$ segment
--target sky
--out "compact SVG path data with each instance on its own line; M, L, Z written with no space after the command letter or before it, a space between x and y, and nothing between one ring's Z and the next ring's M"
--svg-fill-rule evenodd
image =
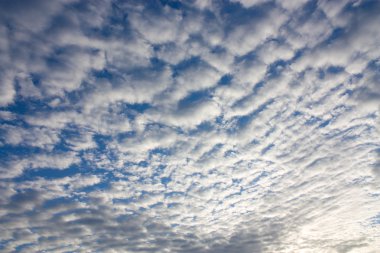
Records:
M0 0L0 252L33 252L225 253L378 253L380 244L380 1L362 0L138 0Z

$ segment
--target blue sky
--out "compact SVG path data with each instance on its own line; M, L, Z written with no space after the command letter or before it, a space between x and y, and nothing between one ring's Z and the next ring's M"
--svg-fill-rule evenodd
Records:
M358 0L331 1L325 0L210 0L162 1L2 0L0 4L0 252L124 252L211 253L363 252L376 253L380 247L380 128L379 124L380 78L380 1Z

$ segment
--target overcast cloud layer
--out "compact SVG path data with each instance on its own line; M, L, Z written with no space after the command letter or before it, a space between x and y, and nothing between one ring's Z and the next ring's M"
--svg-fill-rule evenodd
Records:
M126 252L195 253L328 253L380 252L380 137L379 116L380 86L380 2L361 0L277 0L217 0L159 1L1 0L0 8L0 252Z

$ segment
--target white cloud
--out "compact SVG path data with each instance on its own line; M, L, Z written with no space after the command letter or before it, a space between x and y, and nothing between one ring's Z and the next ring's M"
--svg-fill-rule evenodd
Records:
M245 8L249 8L255 5L257 5L270 2L271 1L263 0L232 0L232 2L236 2L242 4Z
M4 126L3 130L6 132L4 139L5 144L17 146L17 145L24 146L24 145L37 147L44 148L51 150L53 147L59 140L58 133L53 130L46 128L38 128L26 129L18 127L10 126Z
M234 55L241 56L246 54L256 49L257 46L269 39L277 36L280 28L283 24L289 18L276 8L269 10L263 8L263 13L259 15L255 13L252 13L252 19L248 19L246 22L236 26L228 33L226 38L225 45ZM239 16L239 13L234 14ZM249 15L248 13L244 15Z
M376 252L378 243L379 163L379 64L377 3L356 1L331 2L327 1L239 1L229 2L207 1L159 1L152 3L112 1L70 1L51 3L36 0L34 9L25 0L1 4L0 50L1 54L0 131L0 246L4 252L94 252L275 252Z
M15 88L14 85L14 77L12 74L5 72L7 73L0 73L0 106L5 106L11 103L13 103L14 98L16 94Z

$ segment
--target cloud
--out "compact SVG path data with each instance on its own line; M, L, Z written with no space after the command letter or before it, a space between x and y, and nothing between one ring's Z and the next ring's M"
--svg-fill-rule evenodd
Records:
M16 93L13 82L14 82L13 75L9 73L1 73L1 79L0 81L2 85L0 86L1 96L1 100L0 104L1 106L5 106L13 102L14 98L14 97Z
M5 145L6 144L16 146L21 146L23 145L28 146L39 147L48 149L52 149L59 139L57 132L48 128L30 128L26 129L19 127L8 125L3 126L4 133L4 137L3 141Z
M0 224L0 252L201 252L376 252L379 244L379 90L379 60L378 3L374 1L179 1L92 1L70 0L50 2L17 0L0 2Z

